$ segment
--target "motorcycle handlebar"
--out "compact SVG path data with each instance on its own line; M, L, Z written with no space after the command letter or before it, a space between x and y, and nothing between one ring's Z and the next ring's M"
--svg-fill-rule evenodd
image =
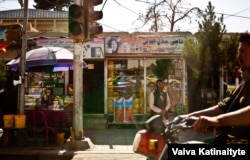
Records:
M174 118L172 122L169 123L169 125L173 126L170 128L191 128L194 123L198 120L198 117L190 116L192 117L184 118L180 116L178 116Z

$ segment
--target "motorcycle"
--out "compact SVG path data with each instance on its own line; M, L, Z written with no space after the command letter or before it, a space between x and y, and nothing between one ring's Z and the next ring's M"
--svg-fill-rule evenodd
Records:
M143 129L137 132L134 139L133 144L133 151L136 153L144 155L149 159L162 160L167 160L168 158L168 144L174 144L179 143L179 136L180 130L187 129L191 128L193 124L197 119L197 117L191 117L184 119L179 116L175 117L171 122L165 123L165 122L160 115L155 115L148 119L145 123L145 125L146 129ZM186 144L199 143L203 143L205 142L199 141L187 141Z
M1 127L0 129L0 139L2 137L3 133L3 129Z

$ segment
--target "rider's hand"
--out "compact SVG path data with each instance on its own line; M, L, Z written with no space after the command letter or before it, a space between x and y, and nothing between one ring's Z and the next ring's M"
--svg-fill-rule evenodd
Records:
M218 119L215 117L200 116L197 121L192 125L194 126L192 126L195 131L205 133L212 128L217 128L219 125Z

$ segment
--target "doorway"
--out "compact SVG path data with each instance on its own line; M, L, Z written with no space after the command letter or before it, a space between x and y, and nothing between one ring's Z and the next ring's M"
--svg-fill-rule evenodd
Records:
M100 113L104 113L104 62L102 61L98 61L88 60L90 61L85 60L88 65L88 68L84 69L83 72L83 112L88 114L89 113L96 114Z

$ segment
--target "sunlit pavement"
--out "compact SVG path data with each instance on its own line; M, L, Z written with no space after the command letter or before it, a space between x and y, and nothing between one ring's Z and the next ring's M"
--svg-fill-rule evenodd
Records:
M132 145L96 145L94 150L90 151L78 151L72 160L121 160L130 160L128 159L135 160L146 160L146 157L142 155L134 153L132 149Z
M85 135L94 145L93 149L77 150L66 150L64 145L59 146L55 144L52 144L48 146L30 146L19 144L21 145L8 147L2 146L0 148L0 159L17 160L130 160L146 160L145 156L134 153L132 149L133 140L136 133L139 129L125 129L127 128L119 129L112 128L110 129L88 129L84 130ZM212 133L207 134L203 134L197 133L191 130L186 130L180 132L179 142L184 142L188 140L202 140L212 136Z
M104 135L108 140L110 137L110 141L108 143L111 145L95 145L95 149L88 151L89 150L83 151L78 151L74 157L73 156L73 160L121 160L125 160L129 159L134 160L146 160L146 157L142 155L136 154L134 153L132 149L132 145L131 145L133 141L134 135L136 132L136 130L131 130L128 132L121 130L115 130L111 131L105 131L107 132L101 131L103 136ZM197 133L191 130L180 131L180 135L179 139L180 143L189 140L196 140L201 141L214 135L210 132L206 134L201 133ZM128 145L120 145L116 144L112 145L112 143L118 143L125 140ZM99 140L94 138L95 136L97 139L97 135L93 135L93 140L97 142ZM126 136L121 136L123 134Z

